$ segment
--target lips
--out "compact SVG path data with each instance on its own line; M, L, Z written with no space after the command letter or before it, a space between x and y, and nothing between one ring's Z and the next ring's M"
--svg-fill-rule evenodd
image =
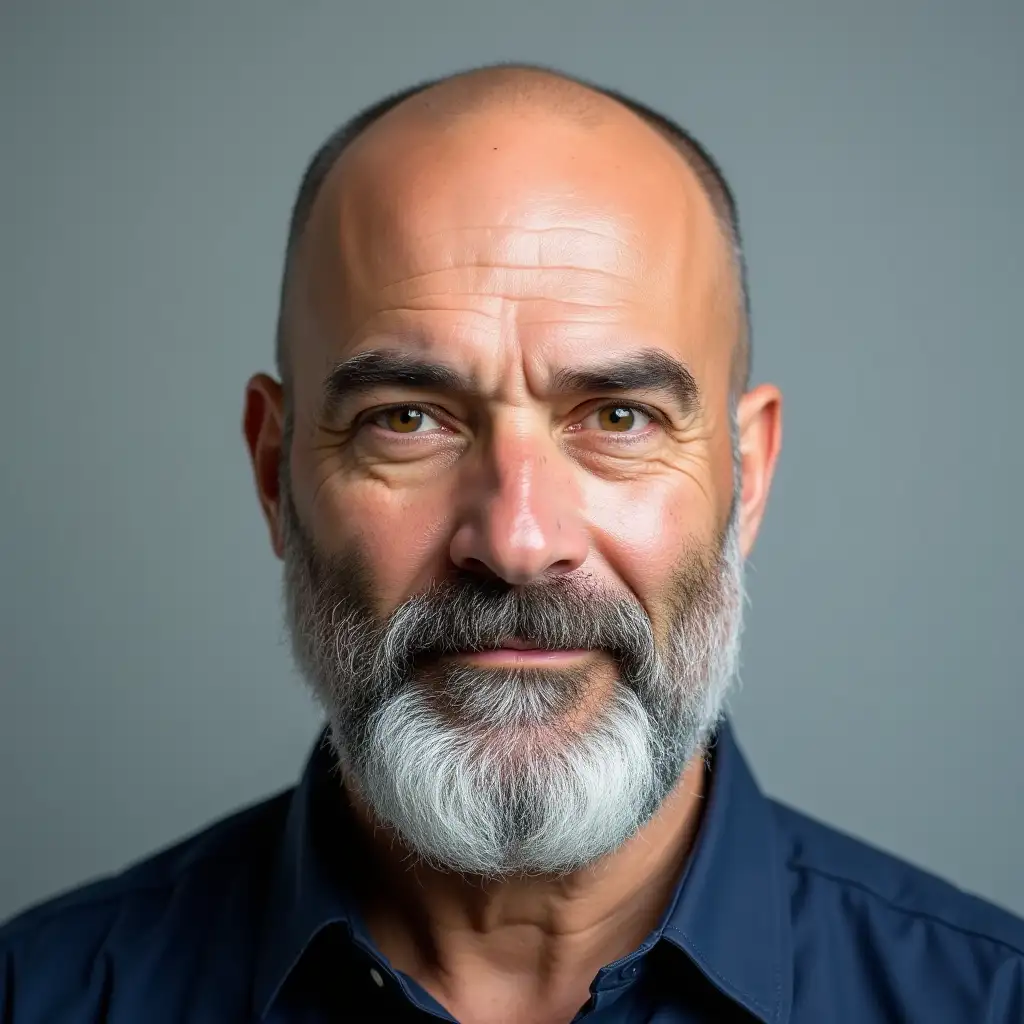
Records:
M540 641L515 637L504 637L495 643L458 649L449 649L437 653L437 658L466 658L476 660L492 661L504 657L516 659L524 658L529 659L556 660L569 657L577 658L588 652L582 649L554 647L547 645Z
M578 649L548 648L535 646L536 641L526 641L518 639L506 639L501 642L502 646L457 652L454 656L458 659L484 665L515 665L554 666L578 661L594 653L588 650Z

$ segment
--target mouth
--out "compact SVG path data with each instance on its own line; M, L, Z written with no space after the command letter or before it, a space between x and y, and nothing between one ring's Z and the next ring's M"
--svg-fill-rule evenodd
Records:
M507 638L502 640L499 646L483 650L468 650L455 653L451 657L457 661L492 666L503 665L518 666L529 665L536 666L571 663L591 656L594 652L588 649L554 649L537 646L535 642L518 638Z

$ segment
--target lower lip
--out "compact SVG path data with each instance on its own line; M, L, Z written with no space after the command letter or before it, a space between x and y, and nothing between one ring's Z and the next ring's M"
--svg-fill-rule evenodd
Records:
M453 656L459 660L488 665L504 664L527 665L535 666L567 663L577 661L590 655L591 651L583 649L569 650L499 648L490 650L462 652Z

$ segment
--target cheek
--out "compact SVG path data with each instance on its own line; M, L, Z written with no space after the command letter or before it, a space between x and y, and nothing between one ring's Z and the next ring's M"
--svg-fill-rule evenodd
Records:
M591 482L585 493L586 515L592 526L595 546L601 557L630 588L650 612L654 611L661 595L672 581L683 553L689 548L709 543L715 532L715 512L706 492L692 480L667 477L629 483Z
M334 552L359 551L371 575L378 614L386 614L411 595L425 589L443 570L445 562L445 544L450 516L450 500L446 501L437 489L395 490L376 480L363 480L356 482L326 484L319 494L314 514L318 537L324 549Z

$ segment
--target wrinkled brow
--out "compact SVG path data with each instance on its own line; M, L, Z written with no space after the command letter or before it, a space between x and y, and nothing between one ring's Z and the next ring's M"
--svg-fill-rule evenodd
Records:
M324 380L322 413L329 417L342 403L356 395L383 387L437 391L462 395L476 394L479 390L473 379L446 364L425 360L419 356L399 350L380 349L362 352L336 365ZM700 393L692 373L680 362L659 349L644 349L628 356L591 366L561 368L552 374L552 391L561 394L627 393L637 391L661 393L676 404L683 415L692 413L699 407Z

